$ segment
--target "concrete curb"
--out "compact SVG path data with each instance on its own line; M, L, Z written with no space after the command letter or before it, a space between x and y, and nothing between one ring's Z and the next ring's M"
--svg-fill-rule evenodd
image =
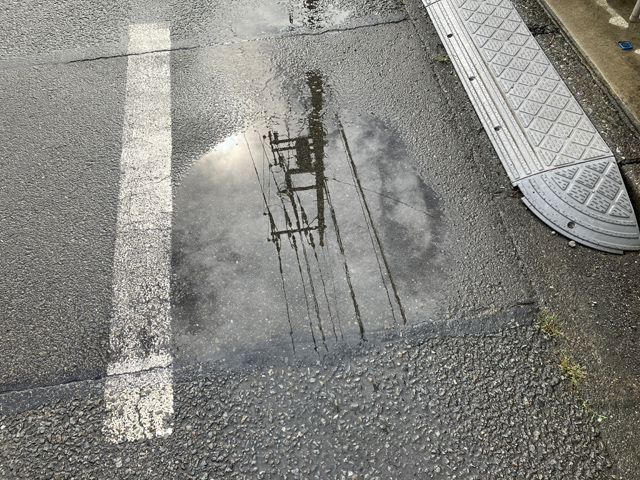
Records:
M543 0L536 0L541 7L554 22L563 35L566 37L572 48L578 55L598 83L606 92L610 100L614 101L625 114L629 122L640 135L640 120L635 117L620 98L613 92L608 83L603 77L596 65L586 53L575 41L571 33L560 19L552 8Z

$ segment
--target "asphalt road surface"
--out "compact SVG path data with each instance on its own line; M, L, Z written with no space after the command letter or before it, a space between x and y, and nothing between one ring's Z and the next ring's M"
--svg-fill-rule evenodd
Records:
M322 479L487 478L640 478L638 325L640 318L640 254L613 255L570 245L524 208L472 108L421 2L391 0L182 2L144 1L121 4L75 1L62 3L10 2L2 7L5 28L0 36L0 167L0 467L0 478L314 478ZM531 30L622 165L640 158L638 135L537 2L514 3ZM565 353L585 367L588 376L576 389L557 364ZM563 321L563 335L551 340L536 326L542 311L554 313Z

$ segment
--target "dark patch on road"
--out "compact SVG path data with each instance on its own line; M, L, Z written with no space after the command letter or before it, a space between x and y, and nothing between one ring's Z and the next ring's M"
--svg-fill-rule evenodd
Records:
M533 36L548 35L558 33L558 28L552 25L546 24L547 25L542 25L534 23L530 23L526 25L531 32Z

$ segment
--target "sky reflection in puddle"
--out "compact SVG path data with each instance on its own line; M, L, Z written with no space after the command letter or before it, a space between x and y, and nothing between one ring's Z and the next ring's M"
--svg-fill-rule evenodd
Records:
M429 288L428 274L440 252L436 245L441 222L434 196L411 169L407 153L395 136L372 118L356 117L343 123L325 111L325 79L317 72L307 73L308 96L302 102L309 107L305 118L289 122L300 131L291 133L285 124L280 128L254 128L230 137L198 160L177 191L173 246L173 313L179 358L193 360L216 359L238 349L262 348L270 341L293 353L298 349L312 349L321 354L346 337L365 339L368 332L419 322L433 306L434 297L425 294Z

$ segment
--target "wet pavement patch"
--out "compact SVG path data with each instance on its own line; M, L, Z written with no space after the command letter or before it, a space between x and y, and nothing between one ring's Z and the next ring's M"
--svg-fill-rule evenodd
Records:
M406 20L406 13L398 0L306 0L302 1L290 0L279 1L265 0L239 0L231 2L207 2L200 0L187 2L180 2L172 6L172 42L180 48L198 47L233 43L250 40L301 35L315 35L323 32L357 28L391 22L398 22Z
M229 137L197 161L176 192L173 238L173 317L177 340L177 358L190 361L219 358L289 337L289 355L310 350L321 354L346 337L364 340L369 332L425 321L429 316L429 278L424 275L442 253L435 247L443 225L434 192L413 172L409 155L396 135L373 117L342 114L340 119L326 108L328 83L321 73L310 70L303 80L306 87L298 100L303 115L288 114L281 124L255 126Z

